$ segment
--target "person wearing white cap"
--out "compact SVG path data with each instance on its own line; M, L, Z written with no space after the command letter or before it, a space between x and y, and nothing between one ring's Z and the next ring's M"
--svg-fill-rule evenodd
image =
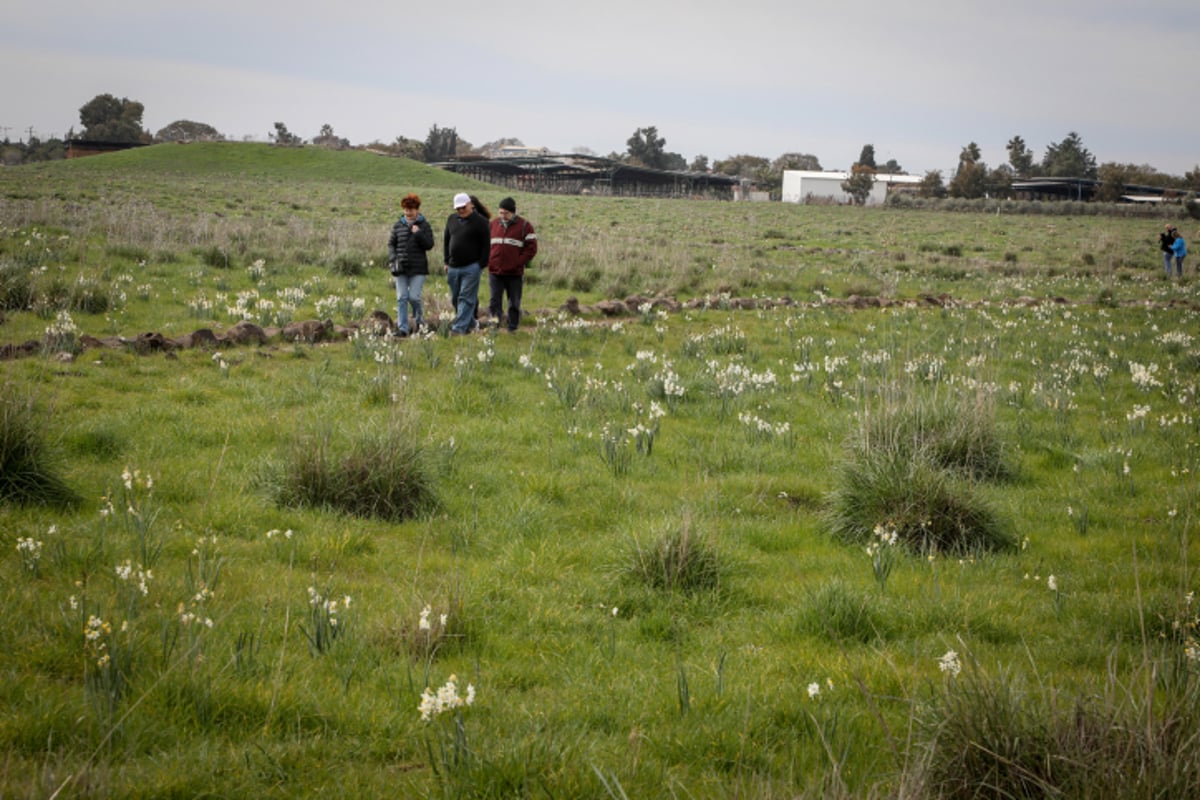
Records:
M444 262L451 299L456 315L451 325L451 335L463 335L479 327L475 317L478 304L478 292L482 271L487 268L490 245L489 221L476 208L471 196L465 193L457 193L453 201L455 212L448 217L443 238Z

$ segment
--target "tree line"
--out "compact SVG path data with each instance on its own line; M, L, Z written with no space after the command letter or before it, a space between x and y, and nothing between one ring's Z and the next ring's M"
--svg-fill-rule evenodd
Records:
M1147 164L1098 163L1077 132L1071 131L1060 141L1049 143L1040 161L1021 135L1013 136L1006 145L1008 161L991 169L983 159L979 146L972 141L960 150L957 167L947 181L939 169L926 172L917 190L921 196L967 198L1012 197L1014 181L1040 177L1088 178L1102 181L1097 200L1118 201L1128 183L1187 192L1200 192L1200 165L1180 176L1167 175ZM773 159L758 155L740 154L711 162L707 155L696 155L690 162L680 153L668 150L666 139L655 126L638 127L626 141L626 150L607 154L610 160L654 169L716 173L741 179L757 189L778 196L784 170L823 170L819 159L811 153L787 152ZM66 139L121 143L224 141L225 137L209 124L188 120L176 120L153 134L142 127L143 103L102 93L79 108L82 133L68 132ZM476 147L459 135L456 129L434 123L423 140L398 135L392 143L372 142L367 148L430 163L475 155L487 156L507 145L523 145L518 138L502 138ZM877 165L874 144L865 144L843 187L856 202L865 202L876 174L907 174L894 159ZM14 143L5 138L0 144L0 164L15 164L65 158L66 141L55 138L40 140L31 134L27 141ZM332 124L325 124L309 141L289 130L284 122L276 122L267 139L277 146L311 145L336 149L351 148L350 141L335 134ZM582 146L575 153L597 155Z

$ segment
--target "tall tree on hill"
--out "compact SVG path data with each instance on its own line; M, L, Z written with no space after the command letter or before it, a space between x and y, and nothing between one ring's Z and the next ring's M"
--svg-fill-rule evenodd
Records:
M627 141L627 160L652 168L666 168L665 138L659 136L655 125L643 128L638 128Z
M337 136L334 132L333 126L327 123L321 126L318 136L313 138L312 143L315 145L331 149L347 149L351 146L348 140Z
M862 149L856 165L862 167L872 170L876 170L875 151L873 144L865 144Z
M982 162L980 149L976 142L971 142L962 149L957 170L948 187L949 196L963 198L975 198L984 197L988 191L988 172L986 164Z
M142 119L144 108L142 103L124 98L118 99L109 93L96 96L79 109L81 123L85 126L80 138L93 141L124 143L135 143L143 140Z
M791 152L780 155L772 164L772 170L780 174L786 170L821 171L822 167L818 158L814 155L805 153Z
M187 120L177 120L159 130L155 135L155 140L159 142L200 142L223 141L224 137L212 126L204 123Z
M275 144L279 146L297 146L305 144L303 139L297 135L290 132L287 127L283 122L274 122L274 133L268 134L270 140Z
M1027 146L1022 137L1018 135L1009 140L1006 147L1009 155L1009 163L1016 175L1021 178L1027 178L1034 175L1034 156Z
M459 138L455 127L441 128L436 123L431 126L425 141L424 152L424 160L428 163L446 161L458 153Z
M1071 131L1061 142L1049 144L1042 165L1046 175L1054 177L1097 178L1097 165L1095 157L1085 148L1078 133Z

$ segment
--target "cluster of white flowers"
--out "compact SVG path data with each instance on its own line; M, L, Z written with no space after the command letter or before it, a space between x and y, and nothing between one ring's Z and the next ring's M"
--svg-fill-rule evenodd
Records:
M315 587L310 586L307 590L309 598L309 602L312 607L323 609L328 616L329 625L336 628L338 624L338 614L340 610L349 608L353 599L349 595L345 595L341 601L324 597L318 593Z
M810 700L819 700L822 692L822 688L820 683L814 681L809 683L807 687L807 694ZM833 691L834 685L832 678L826 677L825 684L829 691Z
M214 302L208 298L204 292L201 293L187 301L187 306L189 315L197 318L207 318L211 317L214 306Z
M1159 335L1155 341L1169 348L1175 348L1179 349L1190 348L1195 338L1188 333L1183 331L1171 331Z
M272 540L278 537L284 539L289 540L293 537L294 533L290 528L282 532L277 529L273 529L266 532L266 537L268 540Z
M85 645L90 657L95 659L97 666L104 667L110 662L110 657L107 651L107 644L105 640L112 632L112 628L109 623L94 615L90 615L84 627Z
M266 274L266 270L265 259L259 258L246 268L251 280L258 281L264 278Z
M140 470L136 469L131 470L127 465L123 470L121 476L124 486L127 491L133 491L135 487L142 488L148 491L152 490L154 485L152 476L148 473L143 476Z
M494 348L490 346L487 346L477 352L477 360L482 364L491 364L495 357L495 352Z
M664 362L664 369L654 378L662 384L664 396L669 399L674 398L681 398L684 396L686 389L680 378L673 370L670 365Z
M940 657L938 661L939 668L941 672L950 674L952 676L956 676L961 672L962 666L956 651L950 650Z
M740 412L738 416L739 421L753 433L765 439L786 436L790 431L790 423L786 421L773 424L768 421L748 412Z
M153 578L152 571L143 568L141 564L134 566L130 560L126 560L123 564L118 564L115 568L115 573L120 580L135 587L144 596L148 595L148 585Z
M1129 362L1132 382L1139 388L1144 391L1150 391L1151 389L1161 387L1162 383L1156 376L1159 369L1158 365L1154 363L1147 365L1142 365L1135 362Z
M933 383L941 380L945 372L945 359L939 356L925 355L914 360L906 361L904 368L905 373L926 382Z
M1126 414L1127 421L1132 422L1143 421L1150 411L1151 409L1149 405L1139 405L1135 404L1133 410Z
M432 631L432 626L430 619L432 613L432 609L430 605L426 605L420 613L418 623L418 630ZM439 614L439 623L441 628L445 629L449 620L447 612Z
M468 684L465 696L459 696L457 688L457 679L455 675L451 675L446 683L434 693L427 687L422 694L420 703L418 708L422 721L429 721L434 717L448 711L472 705L476 695L474 684Z
M30 537L19 537L17 540L16 549L20 557L23 567L30 572L36 572L41 555L43 543Z

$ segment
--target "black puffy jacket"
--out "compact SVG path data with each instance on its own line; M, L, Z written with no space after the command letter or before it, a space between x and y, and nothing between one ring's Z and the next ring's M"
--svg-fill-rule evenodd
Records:
M434 237L431 226L423 215L418 215L416 222L419 231L414 234L411 229L413 223L409 223L403 216L394 224L389 239L388 252L390 272L394 275L429 275L427 252L434 247Z

